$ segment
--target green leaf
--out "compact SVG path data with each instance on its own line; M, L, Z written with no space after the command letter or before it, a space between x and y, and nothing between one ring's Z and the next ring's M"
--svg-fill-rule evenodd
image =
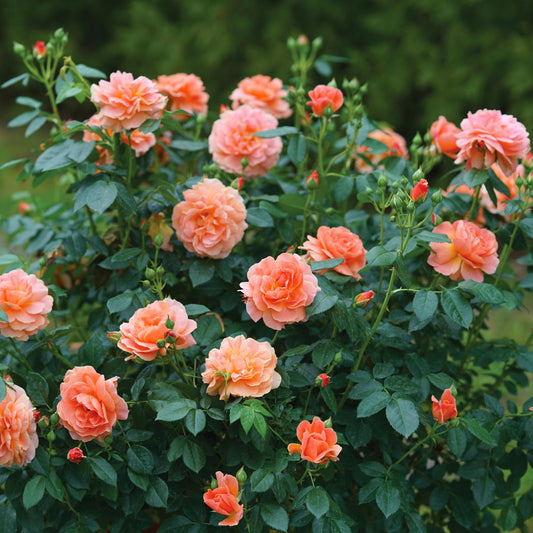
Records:
M496 441L487 430L478 423L475 419L471 418L462 418L463 422L470 433L483 442L488 445L492 446L496 446Z
M359 463L359 467L363 473L370 477L385 477L387 474L387 470L384 465L376 461L367 461L369 462Z
M10 161L9 161L5 163L0 166L0 171L13 167L22 162L24 162L28 160L24 158L22 158L14 160Z
M188 317L193 317L197 316L202 315L209 312L210 310L209 308L203 305L199 304L186 304L185 307Z
M386 415L387 419L393 428L405 437L407 438L417 430L419 423L419 416L416 407L412 401L406 399L393 397L386 409Z
M255 411L249 407L244 406L240 412L240 419L241 425L246 434L248 434L250 430L254 423Z
M274 222L272 216L266 211L260 208L256 207L252 207L247 209L246 222L253 226L265 228L274 226Z
M304 195L297 193L287 193L280 196L278 202L279 207L283 210L290 215L298 215L303 213L305 209L306 202L306 198Z
M117 195L117 186L112 182L108 182L101 180L79 189L74 196L75 203L74 207L74 211L79 211L82 207L87 206L98 214L102 214L109 207L113 204Z
M344 258L334 258L330 259L321 261L315 261L311 263L311 268L312 272L316 272L323 269L332 269L344 262Z
M449 375L441 372L437 373L433 373L427 375L428 380L436 387L443 390L451 387L454 381Z
M111 263L119 263L132 261L136 257L141 254L142 250L138 248L126 248L128 249L121 250L113 255L109 258Z
M288 528L289 521L289 517L287 513L284 508L279 505L273 504L261 504L261 516L266 524L270 527L278 531L286 532Z
M116 472L110 463L101 457L88 457L87 460L91 467L94 473L100 480L109 485L116 487L117 483L117 474Z
M206 260L205 261L197 260L192 263L189 269L189 277L192 283L192 287L196 287L205 283L209 281L214 277L215 271L215 264Z
M187 440L185 436L181 435L174 438L169 447L167 454L167 458L169 462L173 462L182 456L184 451Z
M446 436L447 443L451 451L456 457L460 458L463 454L466 449L467 443L467 437L464 428L459 426L449 430Z
M485 169L481 170L472 168L470 171L464 171L461 173L465 184L471 188L484 184L489 178L489 172Z
M254 136L264 138L268 138L279 137L298 133L298 129L292 126L282 126L277 128L269 130L260 131L255 133Z
M75 86L65 83L60 89L56 99L56 103L60 103L67 99L79 94L83 91L81 87Z
M19 115L7 123L7 127L12 128L21 126L29 123L39 115L40 111L36 109L32 111L27 111Z
M201 316L197 321L198 328L193 332L193 337L200 346L209 346L223 334L221 324L215 315L209 314L210 315Z
M192 400L184 398L180 398L180 399L164 403L157 411L157 415L156 420L168 422L171 422L183 419L191 409L196 409L196 403Z
M46 484L45 477L39 475L30 479L26 484L24 489L22 498L24 507L28 509L36 505L40 502L44 495Z
M496 485L492 479L487 475L480 479L476 480L473 484L472 489L474 498L480 509L482 509L490 504L494 501Z
M300 133L300 134L293 136L290 140L288 146L287 154L291 162L295 165L299 165L305 158L307 150L307 143L306 139L304 135Z
M134 295L131 293L125 293L117 295L111 298L107 301L106 305L108 309L111 314L123 311L128 308L131 304L133 300Z
M138 445L134 445L128 449L126 455L128 466L131 470L137 473L147 475L151 474L154 466L152 453L145 447Z
M324 312L332 308L337 302L339 296L331 294L329 295L323 291L319 291L316 295L311 305L306 308L306 312L307 318Z
M4 379L0 378L0 403L5 398L7 391L6 385Z
M365 485L360 488L358 496L358 500L359 504L369 503L375 501L376 493L379 488L384 482L384 478L373 478Z
M183 460L185 465L191 470L197 473L202 469L205 464L206 460L205 454L202 448L196 443L187 439L184 449L183 454Z
M467 280L459 283L459 287L471 293L482 302L497 305L502 304L505 299L503 293L498 289L492 285L486 283L478 282L471 280Z
M368 267L378 266L382 267L385 266L389 266L393 264L397 256L397 252L389 251L382 246L375 246L366 254L367 264Z
M401 501L400 498L400 492L397 487L394 486L390 483L385 483L378 488L376 494L376 502L379 508L387 518L393 514L399 509Z
M150 133L156 130L160 127L161 123L162 122L158 119L146 119L139 128L140 131L144 133Z
M266 438L266 435L268 427L265 419L263 415L257 412L255 412L254 419L254 426L256 430L264 440L265 436Z
M309 492L306 497L306 508L317 518L319 518L325 514L329 510L330 506L329 498L327 492L321 487L313 487Z
M195 436L204 430L206 425L206 417L203 411L199 409L195 409L188 412L185 419L185 424L188 430Z
M0 90L8 87L14 85L19 82L22 82L25 87L27 85L30 78L28 73L25 73L12 78L11 78L5 82L0 86Z
M191 152L203 150L203 149L207 148L207 143L203 141L195 141L182 139L178 139L173 141L170 146L179 150L183 151L187 151Z
M421 241L427 242L446 243L450 243L451 241L447 235L443 234L435 233L424 230L416 234L416 238Z
M29 124L25 131L24 136L27 137L31 136L31 135L37 131L46 123L47 119L43 116L39 116L32 120Z
M41 446L37 448L35 457L31 463L30 462L30 467L37 473L47 477L50 471L50 461L48 455L44 449L45 448Z
M75 162L80 163L86 160L91 153L94 147L94 142L74 141L70 139L54 145L48 148L39 155L35 162L34 169L35 172L42 172L64 168L71 165Z
M65 490L64 486L61 480L55 471L56 470L51 470L48 477L46 479L46 491L55 499L61 502L63 501L64 494Z
M333 188L333 195L337 203L341 204L347 200L352 193L355 185L355 179L350 176L344 176L338 180L335 184Z
M333 360L337 351L338 351L338 346L333 341L327 340L325 341L321 341L317 344L313 350L312 355L313 364L320 369L325 369Z
M464 328L467 329L470 325L473 319L473 315L472 308L468 301L463 297L459 291L451 289L441 294L441 304L447 316L452 320Z
M358 406L357 411L357 417L360 418L368 417L373 415L385 408L391 400L390 394L382 390L373 393L368 396L361 401Z
M48 384L45 378L39 374L34 372L30 372L27 377L27 386L26 391L29 397L30 397L34 404L41 405L47 404L48 396L49 391Z
M128 468L127 473L128 477L133 484L145 491L147 490L150 484L150 479L148 475L139 474Z
M436 294L431 291L421 290L416 293L413 302L413 309L415 314L420 321L426 320L432 317L435 313L437 309L438 305L438 298Z
M516 508L513 502L506 505L502 510L498 519L498 523L501 525L504 531L510 531L515 529L518 517Z
M106 77L105 73L97 69L88 66L84 64L76 64L76 68L80 75L87 78L105 79Z
M255 492L265 492L270 489L274 481L274 474L270 471L266 469L257 469L250 477L251 489Z
M145 497L147 504L153 507L159 508L163 508L167 507L168 495L168 486L160 477L155 476L151 478L151 482Z

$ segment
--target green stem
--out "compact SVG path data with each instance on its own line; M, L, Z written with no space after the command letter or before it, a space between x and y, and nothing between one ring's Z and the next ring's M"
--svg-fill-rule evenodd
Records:
M29 370L32 371L32 367L31 366L22 352L20 351L15 342L12 338L9 338L10 343L12 344L13 348L16 352L10 355L12 355Z
M70 361L63 356L53 340L49 338L46 339L46 344L54 356L61 362L66 366L69 368L73 368L74 366Z

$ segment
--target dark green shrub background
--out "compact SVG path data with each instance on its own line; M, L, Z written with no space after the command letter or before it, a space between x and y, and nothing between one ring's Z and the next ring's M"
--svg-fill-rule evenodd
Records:
M533 47L533 33L530 25L533 15L533 2L506 2L504 8L499 0L463 0L455 2L436 2L432 0L320 1L316 0L226 1L133 0L65 2L61 0L3 0L0 4L0 78L4 80L22 72L22 65L12 53L12 40L31 45L35 40L46 39L55 28L63 26L70 36L69 51L76 60L109 72L119 69L152 77L177 72L197 73L203 79L212 99L212 109L226 101L231 90L244 76L262 73L289 79L289 56L286 49L287 37L305 33L311 38L321 35L324 39L323 53L346 56L350 63L335 65L334 73L339 80L344 76L355 76L371 85L367 102L369 115L378 120L386 120L408 138L417 130L424 131L440 113L457 122L470 110L496 108L515 115L531 130L533 125L533 106L530 102L533 86L533 71L530 64L530 51ZM3 91L0 98L4 124L16 114L9 91ZM316 81L325 81L317 75Z

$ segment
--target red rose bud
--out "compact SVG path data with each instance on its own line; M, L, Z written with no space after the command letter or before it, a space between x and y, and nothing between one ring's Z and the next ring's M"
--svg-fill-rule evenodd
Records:
M239 192L242 188L244 179L243 177L239 177L237 181L237 189Z
M295 251L295 246L293 245L289 247L286 251L286 253L294 253Z
M38 422L40 414L40 411L34 411L33 414L33 418L36 423Z
M330 382L330 378L327 374L323 373L322 373L317 376L317 377L315 381L317 385L319 385L323 388L327 386Z
M4 378L5 380L5 381L13 383L13 381L12 377L8 374L6 374Z
M432 396L432 412L433 416L436 420L442 424L446 421L457 417L456 401L452 393L451 388L447 388L443 393L439 401L435 396Z
M34 46L33 51L34 55L37 57L41 58L45 55L46 51L46 46L44 42L45 41L37 41Z
M308 37L304 34L300 34L302 35L299 35L297 40L299 45L304 46L308 44Z
M167 330L165 334L165 341L170 344L175 344L177 341L177 335L174 331L170 330Z
M107 336L110 341L116 346L121 337L121 333L118 331L114 331L116 332L111 332L107 333Z
M361 307L362 308L367 307L370 302L374 296L374 291L370 290L359 294L356 298L355 303L357 307Z
M428 190L428 183L426 179L422 179L416 183L411 192L411 199L416 202L421 196L423 201L424 200L427 194Z
M82 451L79 447L75 447L71 449L70 449L67 455L68 460L74 463L80 463L83 458L86 458Z
M317 188L319 184L319 175L318 173L315 169L308 177L306 180L306 188L312 190Z
M433 225L436 225L437 221L435 212L434 214L433 212L431 216L431 221Z
M21 215L25 215L29 214L32 210L32 208L30 204L26 202L22 201L18 203L18 210Z
M219 111L219 115L222 115L226 110L227 112L228 108L226 105L222 104L220 107Z

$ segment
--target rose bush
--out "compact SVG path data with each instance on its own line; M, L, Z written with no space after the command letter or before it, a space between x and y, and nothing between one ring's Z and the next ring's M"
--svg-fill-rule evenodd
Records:
M160 75L156 81L122 72L107 75L63 56L67 36L60 30L34 48L14 46L28 71L3 84L42 82L51 101L44 103L22 96L16 101L26 109L8 125L26 127L26 135L48 128L49 136L30 157L4 163L0 169L20 168L20 181L47 182L65 192L61 204L28 197L17 213L1 220L10 249L0 257L0 373L0 523L7 532L206 532L227 526L237 531L400 532L527 531L533 512L530 484L533 452L533 399L528 388L533 365L530 336L522 343L489 325L493 308L509 313L524 306L533 287L533 183L528 134L518 119L495 110L472 112L458 128L444 118L409 142L391 128L366 116L363 100L368 88L354 79L341 81L318 78L331 56L317 56L321 40L289 39L293 78L282 81L263 74L242 80L230 99L217 101L195 74Z

